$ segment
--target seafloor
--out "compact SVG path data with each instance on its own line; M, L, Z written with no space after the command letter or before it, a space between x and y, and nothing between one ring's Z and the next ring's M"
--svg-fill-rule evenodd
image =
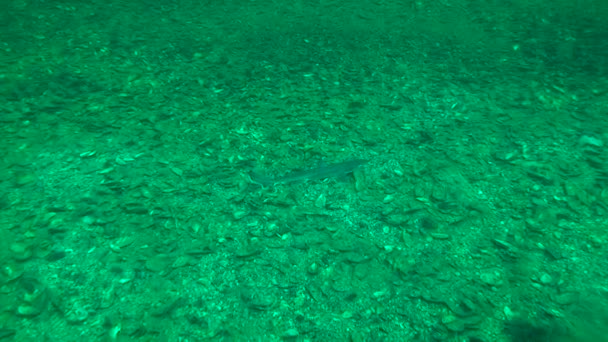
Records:
M305 341L604 342L608 334L608 28L608 6L599 1L359 1L56 1L4 0L0 14L0 341Z

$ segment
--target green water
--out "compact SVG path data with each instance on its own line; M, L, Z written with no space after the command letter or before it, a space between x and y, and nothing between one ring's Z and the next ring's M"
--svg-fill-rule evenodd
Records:
M384 1L76 1L6 0L0 6L0 341L169 341L534 342L608 342L608 31L608 4L599 0L561 1L388 0ZM260 183L250 176L258 174L270 181Z

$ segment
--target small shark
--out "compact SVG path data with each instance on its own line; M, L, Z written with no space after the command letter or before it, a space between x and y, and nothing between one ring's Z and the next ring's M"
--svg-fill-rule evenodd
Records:
M285 184L306 181L320 180L330 178L338 178L351 173L360 166L368 162L368 160L360 159L355 159L338 163L321 166L313 169L289 172L283 176L274 178L256 173L252 171L249 176L253 182L265 186L269 186L279 184Z

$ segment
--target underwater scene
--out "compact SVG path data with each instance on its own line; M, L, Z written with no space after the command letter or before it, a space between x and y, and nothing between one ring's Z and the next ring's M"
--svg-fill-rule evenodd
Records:
M144 341L157 342L239 341L272 342L608 342L608 24L608 2L600 0L369 0L132 0L4 0L0 5L0 342Z

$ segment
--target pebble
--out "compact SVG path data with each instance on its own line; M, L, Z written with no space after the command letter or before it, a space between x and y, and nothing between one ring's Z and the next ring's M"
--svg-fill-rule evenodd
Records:
M166 269L172 264L172 260L166 255L157 255L147 260L145 265L147 269L153 272L160 272Z
M295 328L289 328L291 329L287 329L284 333L283 336L287 338L294 337L300 336L299 335L299 331Z
M553 278L549 274L545 273L541 275L540 280L539 278L541 284L547 285L551 284L553 282Z
M502 282L499 275L495 272L488 271L481 274L480 277L481 281L487 285L494 286L500 285Z
M32 252L30 247L24 244L20 243L12 243L10 246L10 250L14 259L18 261L24 261L30 259L32 256Z

